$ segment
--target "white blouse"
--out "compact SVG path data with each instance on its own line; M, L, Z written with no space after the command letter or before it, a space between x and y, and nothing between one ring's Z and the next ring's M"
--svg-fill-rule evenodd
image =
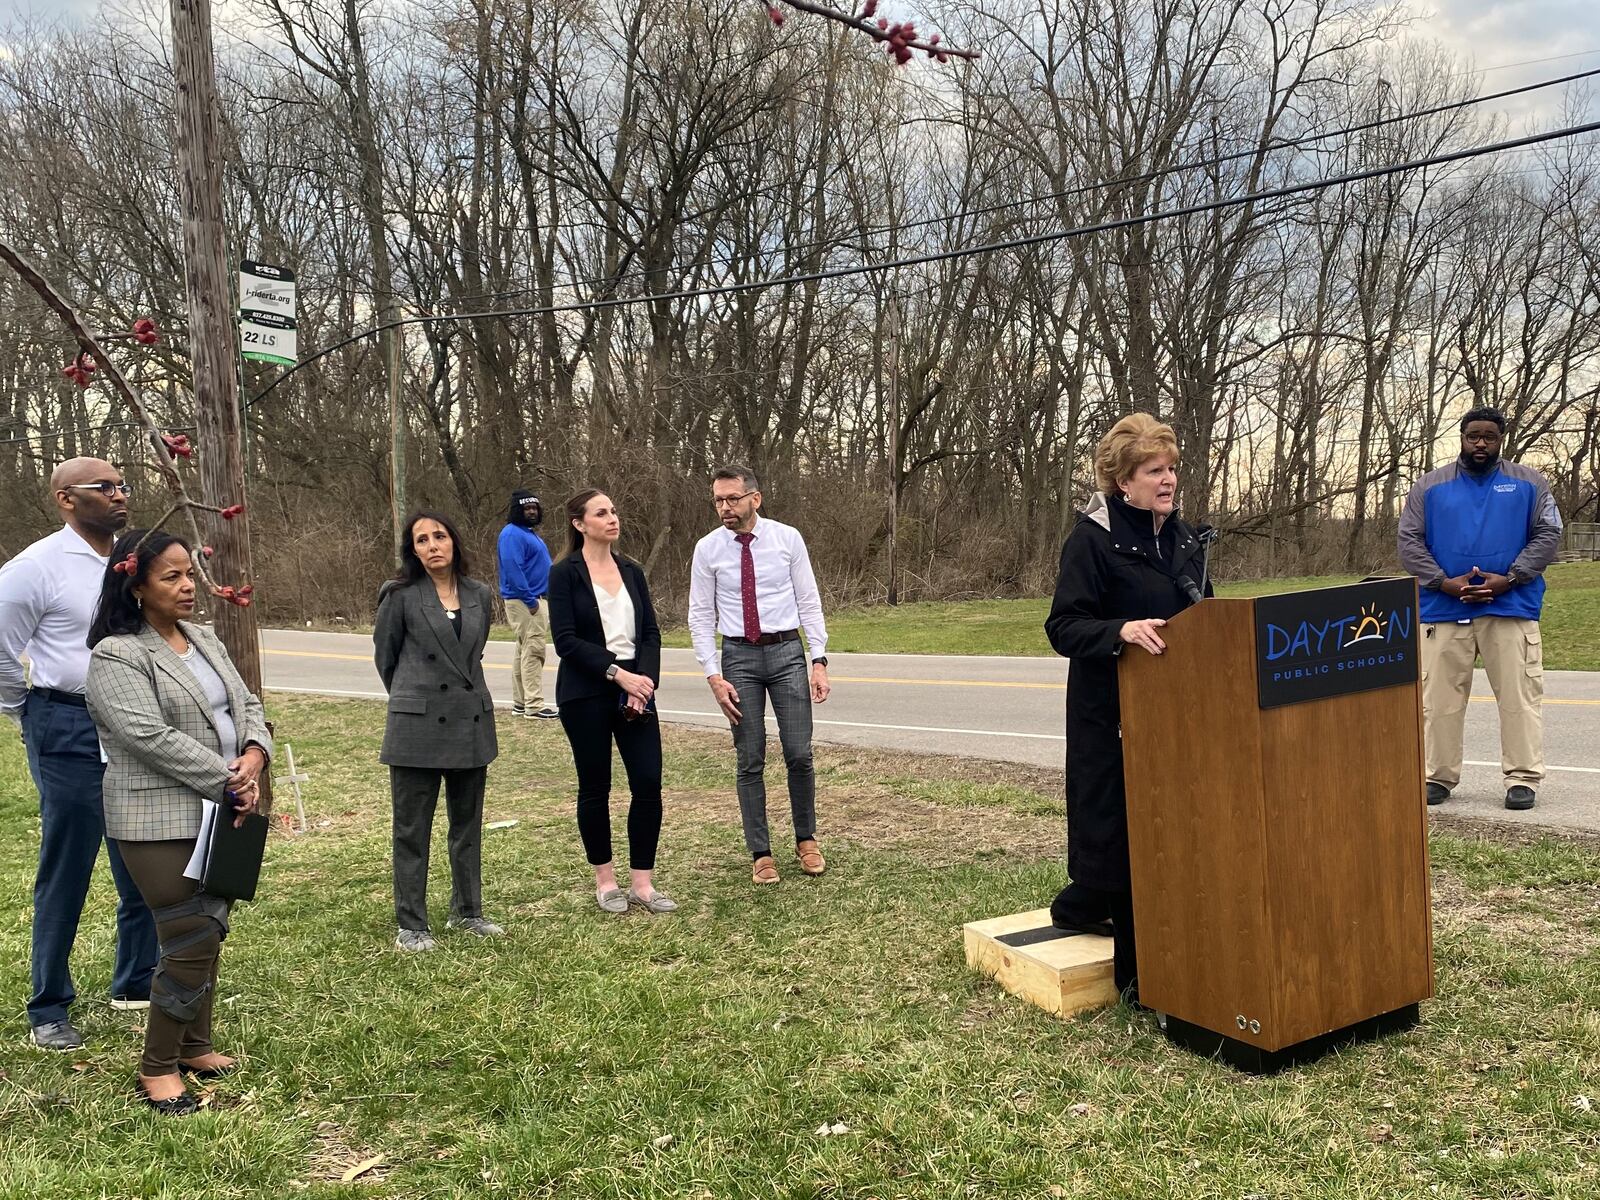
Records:
M629 592L625 585L620 587L614 597L598 584L594 584L593 589L606 639L606 647L620 661L631 661L637 656L634 638L636 619L635 609Z

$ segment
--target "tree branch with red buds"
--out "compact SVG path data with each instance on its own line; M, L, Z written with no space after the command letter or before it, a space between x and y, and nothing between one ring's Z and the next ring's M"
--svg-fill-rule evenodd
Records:
M87 388L99 375L115 396L138 420L150 445L155 466L173 503L150 530L160 528L173 514L182 513L189 526L192 545L202 548L192 562L200 583L211 594L238 606L249 606L253 586L247 583L239 587L218 585L207 569L212 550L204 543L197 512L213 512L225 521L244 513L243 503L218 507L191 497L177 468L177 458L189 459L194 451L186 434L164 434L123 374L107 354L104 343L114 340L132 340L148 347L161 339L156 322L148 317L137 320L126 334L98 335L44 275L10 245L0 239L0 257L59 318L77 345L77 352L62 374L81 388ZM135 554L112 567L120 572L138 569Z
M975 60L981 57L981 51L963 49L946 44L937 32L924 38L912 21L894 23L877 15L879 0L864 0L859 12L844 12L818 0L771 0L766 7L768 17L775 26L782 27L786 16L778 4L830 20L861 32L883 44L889 56L899 65L905 65L919 51L942 64L953 58Z

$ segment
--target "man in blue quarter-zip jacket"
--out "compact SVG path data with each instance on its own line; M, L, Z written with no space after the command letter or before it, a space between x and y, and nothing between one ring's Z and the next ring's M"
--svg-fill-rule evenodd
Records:
M556 720L559 712L545 703L543 676L550 621L543 602L547 589L552 556L536 529L542 520L542 507L537 496L522 488L512 492L506 522L498 538L499 582L509 621L518 636L512 667L512 716Z
M1410 491L1399 523L1399 557L1404 568L1419 580L1427 804L1443 803L1461 778L1464 723L1475 661L1480 655L1499 710L1506 809L1531 809L1544 774L1541 705L1543 686L1539 620L1545 588L1544 569L1555 557L1562 535L1562 520L1546 479L1532 468L1500 459L1506 419L1498 410L1485 407L1471 410L1462 418L1460 458L1423 476Z

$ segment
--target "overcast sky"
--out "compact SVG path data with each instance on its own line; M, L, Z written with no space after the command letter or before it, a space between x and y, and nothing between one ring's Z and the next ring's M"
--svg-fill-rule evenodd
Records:
M1412 10L1420 14L1414 27L1419 33L1436 37L1450 49L1469 58L1475 67L1485 71L1484 90L1498 90L1549 75L1565 74L1600 65L1600 31L1592 15L1594 0L1416 0ZM0 0L0 26L20 15L53 16L80 20L96 12L106 0ZM919 8L917 0L889 0L891 7ZM1534 59L1553 59L1557 61L1510 66ZM109 0L115 7L121 0Z

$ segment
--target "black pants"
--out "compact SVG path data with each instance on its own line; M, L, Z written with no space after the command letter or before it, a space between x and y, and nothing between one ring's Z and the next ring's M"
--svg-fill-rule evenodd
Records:
M1063 927L1079 926L1108 920L1112 923L1114 943L1114 982L1119 992L1125 993L1137 980L1137 961L1132 896L1131 891L1111 891L1094 888L1075 882L1070 884L1056 896L1050 907L1053 923ZM1136 992L1131 998L1137 1000Z
M578 779L577 821L587 860L594 867L613 861L609 802L612 779L612 746L614 742L624 764L632 799L627 817L630 869L653 871L662 820L662 752L658 719L653 716L627 720L618 708L618 688L603 695L564 701L559 705L560 719L571 745Z
M396 919L400 929L427 931L426 890L432 827L441 780L445 786L448 821L448 853L452 879L451 916L458 919L481 917L481 852L482 822L487 768L436 769L390 766L393 815L393 867Z

